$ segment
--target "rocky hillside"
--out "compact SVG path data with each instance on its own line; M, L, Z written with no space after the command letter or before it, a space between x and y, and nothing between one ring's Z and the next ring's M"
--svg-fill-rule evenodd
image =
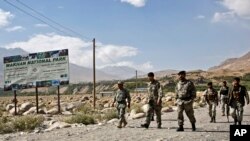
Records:
M243 57L235 58L231 58L226 60L219 65L211 68L207 71L231 71L238 72L236 71L241 72L250 72L250 52L248 52L248 53L242 56Z

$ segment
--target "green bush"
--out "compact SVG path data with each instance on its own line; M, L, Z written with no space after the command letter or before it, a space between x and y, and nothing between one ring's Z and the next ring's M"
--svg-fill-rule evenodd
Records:
M118 114L117 110L113 109L104 114L103 119L104 120L109 120L120 117L118 115Z
M0 120L0 134L15 132L20 131L30 131L35 129L35 128L40 126L44 120L44 117L40 116L24 116L22 117L16 117L12 119L9 118L11 117L1 117Z
M71 124L76 123L81 123L87 125L91 124L95 124L95 122L94 117L90 115L86 115L81 113L77 113L79 114L74 115L64 121Z
M8 123L0 122L0 134L3 134L15 132L15 130L13 124L9 122Z
M16 131L29 131L34 130L34 129L42 124L44 120L44 117L42 116L35 116L29 115L27 116L17 117L13 119L12 123Z
M88 114L93 114L95 112L91 106L92 105L87 104L83 104L85 105L82 105L76 109L77 114L78 113L86 114L90 115Z

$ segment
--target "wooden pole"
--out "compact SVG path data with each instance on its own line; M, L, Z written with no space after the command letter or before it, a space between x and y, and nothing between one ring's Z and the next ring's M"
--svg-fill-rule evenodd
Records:
M93 106L95 110L96 106L96 65L95 62L96 64L95 59L95 46L96 48L95 41L95 37L93 40Z
M58 114L61 113L60 100L60 86L59 85L57 86L58 92Z
M16 90L14 90L14 103L15 113L13 114L17 115L17 100L16 96L17 98Z
M38 87L36 87L36 111L38 115L39 111L39 106L37 105L39 105L38 101L39 103L38 98Z
M138 93L137 90L138 86L137 83L137 69L136 72L136 95Z

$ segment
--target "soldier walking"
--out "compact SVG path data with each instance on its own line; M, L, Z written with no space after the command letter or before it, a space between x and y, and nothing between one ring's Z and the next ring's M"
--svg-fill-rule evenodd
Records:
M128 90L123 87L123 83L124 84L122 81L118 81L118 89L115 95L114 100L112 106L113 108L114 106L114 104L117 103L116 106L118 112L119 118L119 122L117 128L121 128L126 126L127 124L127 122L125 118L125 113L126 107L130 108L130 106L131 98ZM122 125L123 123L123 127Z
M219 92L220 96L221 104L222 116L225 116L225 111L226 109L226 114L228 117L230 109L228 104L229 96L228 98L229 87L227 86L227 82L225 81L223 81L222 87L221 87Z
M150 82L149 81L148 88L148 92L147 101L148 99L149 108L147 112L146 113L146 119L144 124L141 124L141 127L148 128L152 119L153 113L154 112L156 114L157 128L161 128L161 118L162 100L163 94L162 89L160 83L156 80L154 78L154 74L155 73L152 72L148 73L148 78Z
M243 118L243 108L245 105L245 98L248 105L249 103L249 96L246 88L245 87L245 86L240 85L240 79L239 77L235 77L233 81L233 86L229 91L229 104L233 110L232 112L232 116L234 120L234 125L241 125Z
M183 124L184 126L184 119L183 112L185 111L191 123L192 127L192 131L195 131L196 129L195 124L196 120L194 116L193 103L193 102L196 97L196 90L194 85L191 81L186 79L186 73L185 71L181 71L178 73L178 77L180 81L177 83L176 90L176 100L178 111L177 109L178 115L178 119L179 129L178 127L177 131L184 131Z
M219 100L218 99L218 95L217 91L213 88L213 86L212 82L209 82L207 85L208 89L204 91L204 96L206 101L208 105L209 115L211 119L210 121L211 123L214 122L215 124L216 120L216 108L218 105Z

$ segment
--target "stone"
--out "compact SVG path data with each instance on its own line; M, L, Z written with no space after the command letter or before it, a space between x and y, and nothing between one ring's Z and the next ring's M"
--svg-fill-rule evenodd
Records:
M199 103L195 102L193 104L193 108L195 109L199 108Z
M53 123L47 130L46 128L45 132L53 131L51 130L58 129L71 127L71 125L67 123L63 122L57 122Z
M8 104L5 109L7 110L5 111L9 111L13 108L14 108L15 105L13 104Z
M69 111L65 111L61 113L64 115L71 115L73 114Z
M145 117L145 113L139 113L135 114L132 118L133 119L137 119Z
M111 124L118 121L118 119L116 118L109 120L107 123Z
M13 107L10 111L9 109L9 113L12 115L15 115L15 108ZM17 114L18 114L20 110L19 111L19 107L17 107L16 110L17 110Z
M22 104L21 103L20 110L21 112L25 112L28 111L32 106L33 108L33 104L30 102L26 102Z
M46 112L46 114L57 114L58 112L58 108L55 107L51 109Z
M24 112L23 115L28 115L37 113L36 112L36 107L31 107L28 111Z
M144 113L146 113L149 109L149 104L146 104L141 107L141 108Z
M165 99L166 102L171 101L172 101L172 97L171 96L167 96Z
M170 107L164 107L164 109L163 107L161 111L166 113L169 112L173 112L174 110Z
M109 102L108 104L107 102L105 105L104 103L104 108L109 108L110 106Z

